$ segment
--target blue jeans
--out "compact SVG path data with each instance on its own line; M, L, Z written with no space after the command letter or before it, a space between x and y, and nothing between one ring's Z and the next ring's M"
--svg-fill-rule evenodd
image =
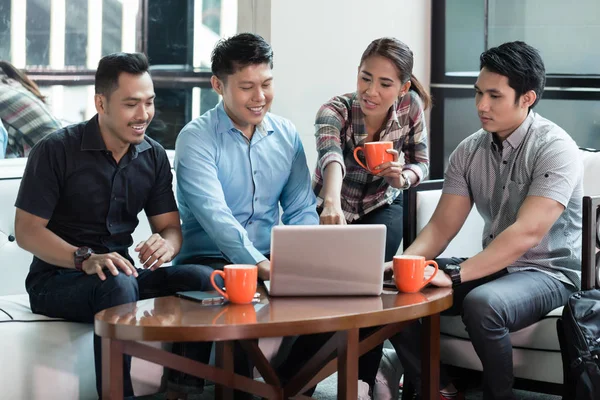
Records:
M95 313L111 307L144 299L173 295L178 291L195 290L213 290L209 278L212 268L200 265L181 265L161 268L154 271L138 269L138 278L121 273L116 276L106 273L107 279L102 281L95 275L90 275L71 269L58 268L29 274L26 281L26 287L30 297L31 309L35 313L76 322L93 323ZM186 344L185 355L198 361L208 362L212 343L199 342ZM97 393L101 394L101 341L99 336L94 335L94 348ZM131 356L124 356L124 396L133 396L133 391L130 374Z
M447 315L461 315L474 348L482 363L483 369L484 399L504 400L515 399L512 388L514 379L513 372L512 346L509 333L517 331L537 322L552 310L566 304L568 298L575 288L539 271L523 271L511 273L504 270L475 281L466 282L454 288L453 306L442 314ZM404 337L393 338L392 342L409 376L420 377L419 338L420 324L413 324L409 333L404 333L413 337L412 341ZM436 259L441 270L449 264L459 264L466 258ZM443 372L440 379L442 388L450 383ZM415 383L419 389L418 377Z

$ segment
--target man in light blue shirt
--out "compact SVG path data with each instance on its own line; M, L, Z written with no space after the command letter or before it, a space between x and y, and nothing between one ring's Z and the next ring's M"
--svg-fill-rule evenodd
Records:
M5 157L8 140L8 134L2 123L0 121L0 159L4 159Z
M227 263L256 264L259 268L259 278L269 280L270 265L269 260L271 229L279 223L279 205L283 211L281 222L292 225L318 224L315 197L311 188L310 175L300 137L291 122L268 112L273 99L272 52L270 45L257 35L245 33L220 41L212 52L212 88L224 98L215 108L187 124L177 138L175 160L178 199L184 240L175 264L202 264L220 268Z

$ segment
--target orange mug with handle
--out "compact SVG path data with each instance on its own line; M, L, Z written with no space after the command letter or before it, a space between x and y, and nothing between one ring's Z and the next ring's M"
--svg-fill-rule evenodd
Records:
M232 303L245 304L252 302L257 288L257 265L233 264L224 266L224 271L214 270L210 277L211 284L223 297ZM226 292L217 286L214 279L219 274L225 282L225 286Z
M438 266L436 262L432 260L426 260L424 256L400 255L393 258L394 281L399 291L407 293L414 293L419 291L430 282L438 271ZM430 265L435 268L435 271L431 277L426 280L424 278L425 267Z
M363 145L365 146L357 146L354 150L354 157L357 163L366 170L373 174L377 173L374 169L381 164L394 161L394 156L386 151L389 149L393 149L393 142L389 141L381 141L377 142L368 142ZM364 153L367 165L365 166L360 160L358 156L359 150Z

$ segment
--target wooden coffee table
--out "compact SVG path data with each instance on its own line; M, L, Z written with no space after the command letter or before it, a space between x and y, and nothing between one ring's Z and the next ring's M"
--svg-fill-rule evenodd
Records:
M385 293L379 297L268 298L262 291L260 304L239 305L206 306L196 302L175 297L156 298L123 305L100 311L95 318L95 332L102 337L102 399L123 399L123 372L122 355L127 354L215 382L218 398L227 399L232 397L233 389L243 390L268 399L308 399L300 394L338 370L338 399L356 400L358 387L358 360L360 356L400 331L406 324L419 318L423 318L422 391L424 399L439 399L439 362L440 338L439 333L440 313L452 305L452 289L427 288L416 294ZM289 336L335 331L331 339L302 367L296 376L283 387L275 371L259 348L255 338ZM175 342L216 341L216 366L206 365L139 342L143 341ZM233 341L239 342L262 375L264 383L233 373ZM359 341L359 328L380 327L369 336Z

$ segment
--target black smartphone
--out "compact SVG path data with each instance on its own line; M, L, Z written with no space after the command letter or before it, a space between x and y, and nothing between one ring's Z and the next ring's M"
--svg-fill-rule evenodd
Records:
M398 290L397 289L396 285L393 279L389 279L391 280L384 280L383 284L383 288L386 289Z
M185 291L181 292L177 292L176 295L182 298L199 302L205 305L219 305L224 303L225 299L220 295L212 292L196 291Z

